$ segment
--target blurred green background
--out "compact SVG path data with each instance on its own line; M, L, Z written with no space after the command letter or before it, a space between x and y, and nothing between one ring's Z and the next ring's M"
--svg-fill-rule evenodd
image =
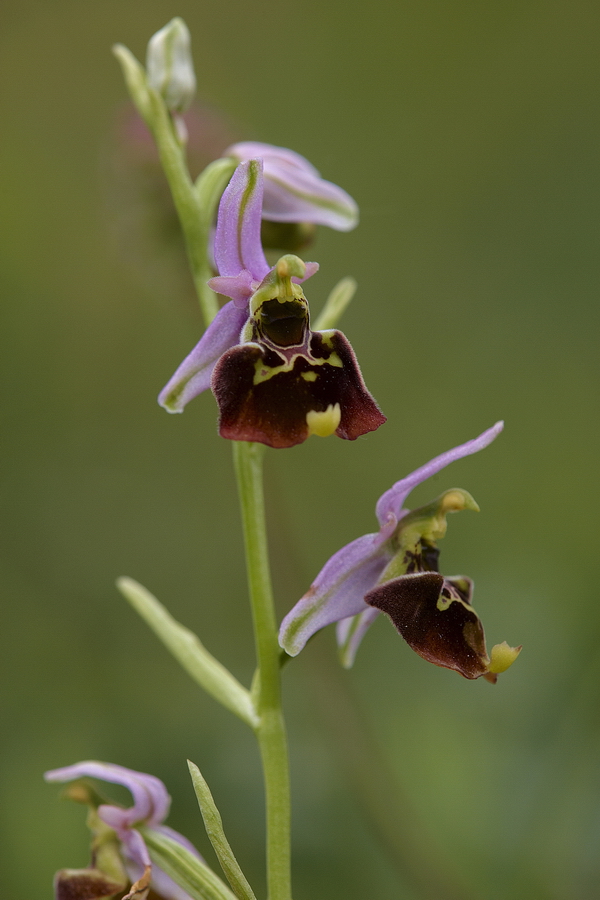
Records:
M295 450L267 452L267 484L279 613L286 613L335 549L375 527L374 503L381 492L413 468L504 418L507 430L486 452L456 463L413 494L414 506L455 485L472 491L483 512L452 517L441 559L444 572L471 574L489 642L524 643L522 657L494 688L428 665L409 650L383 617L367 636L351 673L337 668L331 628L285 670L294 789L295 900L432 900L424 886L433 871L448 864L446 900L575 900L600 896L600 669L597 583L598 443L599 6L591 1L379 0L363 5L309 0L102 1L7 0L0 13L2 382L3 486L0 818L1 896L17 900L50 897L54 869L88 863L84 813L42 782L42 771L92 757L159 774L175 800L170 820L212 858L188 780L186 756L198 763L212 787L231 841L257 892L263 892L262 787L256 751L245 728L198 691L117 594L113 579L127 573L147 586L241 678L250 680L253 657L230 448L217 437L215 401L206 394L176 418L157 408L155 396L200 335L200 319L161 179L130 115L111 43L124 42L142 59L147 39L176 13L189 23L202 103L196 158L218 152L233 139L256 139L295 148L359 201L361 226L347 236L322 229L308 256L322 264L306 291L315 311L339 277L355 275L360 289L342 325L357 351L367 383L390 419L384 428L353 443L314 438Z

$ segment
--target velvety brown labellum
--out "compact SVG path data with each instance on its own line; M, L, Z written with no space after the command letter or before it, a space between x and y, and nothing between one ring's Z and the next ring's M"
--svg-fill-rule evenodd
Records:
M460 578L457 585L436 572L425 572L417 574L400 576L376 587L365 595L365 601L388 615L397 629L413 650L428 661L440 666L455 670L468 679L474 679L487 674L489 664L482 625L477 615L466 599L469 595L470 580Z
M67 869L58 872L55 877L55 900L102 900L123 892L124 885L116 884L108 880L104 874L94 869L73 870Z
M335 434L349 441L376 429L387 420L366 388L351 345L342 332L328 332L326 338L319 332L312 333L307 352L303 349L295 355L288 352L289 364L284 355L256 342L235 346L222 356L214 369L211 386L220 410L219 429L221 436L229 439L260 442L276 448L287 448L303 442L310 434L306 418L310 411L325 412L330 405L340 404L341 418Z

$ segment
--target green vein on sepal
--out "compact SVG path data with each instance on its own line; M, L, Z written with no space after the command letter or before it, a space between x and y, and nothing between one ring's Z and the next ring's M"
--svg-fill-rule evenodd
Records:
M355 279L351 277L345 277L336 284L330 293L327 299L324 307L318 316L313 326L313 330L326 330L335 328L353 297L357 287L357 283Z
M158 866L189 894L192 900L238 900L227 885L208 867L204 861L195 856L186 848L177 842L153 829L141 827L139 830L149 850L152 862Z
M224 832L221 816L217 808L210 790L198 767L188 759L188 765L194 788L207 833L223 871L238 900L257 900L237 861Z
M250 694L225 667L208 652L194 633L174 619L166 609L148 590L131 578L123 577L117 580L117 586L123 595L156 634L191 677L211 696L253 728L257 728L258 718Z

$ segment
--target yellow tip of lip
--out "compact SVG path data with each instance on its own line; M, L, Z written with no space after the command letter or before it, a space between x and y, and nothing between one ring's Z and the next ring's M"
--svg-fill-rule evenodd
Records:
M318 411L312 410L307 413L306 418L309 434L310 435L314 434L322 437L326 437L334 433L340 424L341 416L341 412L340 403L330 404L325 411Z
M521 651L521 646L515 648L511 647L505 641L492 647L490 660L489 671L494 674L499 674L507 670L514 662Z

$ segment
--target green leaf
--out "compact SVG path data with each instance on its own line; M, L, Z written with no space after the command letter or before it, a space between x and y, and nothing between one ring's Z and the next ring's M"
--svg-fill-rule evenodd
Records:
M328 330L336 327L341 317L352 299L357 288L357 283L353 277L347 277L340 280L332 290L328 297L324 307L314 323L313 327L314 331Z
M257 900L236 859L224 833L221 816L216 806L210 790L200 771L196 765L188 760L188 765L197 798L208 836L219 860L221 866L238 900Z
M176 621L159 601L145 588L131 578L124 577L117 580L117 587L128 601L146 622L190 676L210 695L253 728L258 726L258 718L250 694L225 667L208 652L194 633Z
M235 896L227 886L207 865L204 861L194 855L186 848L171 838L149 828L140 828L139 830L148 848L152 862L156 864L195 900L236 900Z
M151 120L151 111L146 72L143 67L127 47L121 44L115 44L112 49L121 66L129 93L140 114L150 126Z

